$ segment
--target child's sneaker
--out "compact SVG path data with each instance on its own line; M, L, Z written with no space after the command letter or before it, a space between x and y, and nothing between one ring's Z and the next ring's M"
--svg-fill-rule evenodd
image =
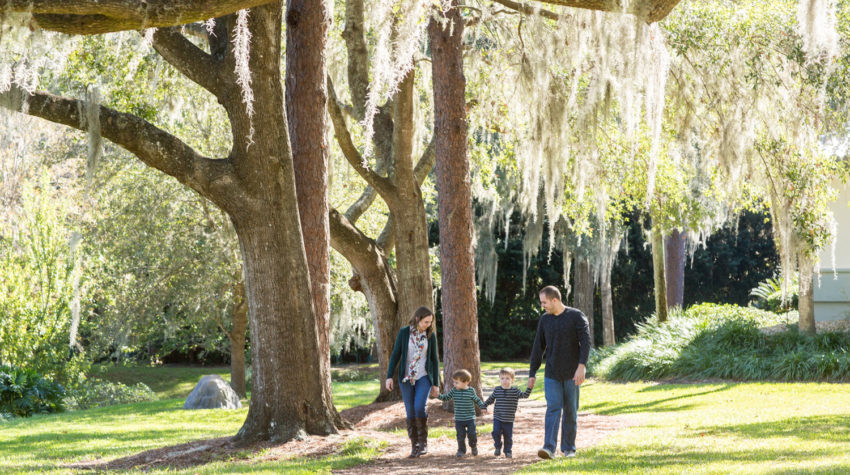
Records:
M496 448L494 451L494 456L498 457L499 456L501 455L501 450L500 448ZM506 453L507 455L507 452Z
M505 457L508 458L512 458L512 453L510 452L505 452Z

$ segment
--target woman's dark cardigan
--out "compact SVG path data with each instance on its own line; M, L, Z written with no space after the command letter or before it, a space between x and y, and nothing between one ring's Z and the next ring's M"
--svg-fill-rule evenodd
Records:
M398 366L398 370L397 374L399 383L401 383L405 375L407 363L408 349L408 343L410 336L410 326L406 326L400 330L395 342L390 359L386 377L389 379L393 377L393 372L396 366ZM425 368L432 386L439 386L439 365L436 333L432 332L428 339L427 358Z

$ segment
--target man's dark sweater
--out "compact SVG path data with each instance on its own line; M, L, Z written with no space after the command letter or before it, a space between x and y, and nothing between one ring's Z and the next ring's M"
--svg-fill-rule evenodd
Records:
M590 347L590 340L588 322L584 314L575 308L566 307L560 315L543 314L540 318L530 360L529 378L536 377L536 372L540 367L543 356L546 355L545 377L561 381L565 381L573 378L579 364L587 364Z

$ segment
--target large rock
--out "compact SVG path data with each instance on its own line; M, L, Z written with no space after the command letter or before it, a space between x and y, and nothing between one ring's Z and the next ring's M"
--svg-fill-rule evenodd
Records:
M242 408L241 403L238 395L227 382L218 375L204 375L188 396L183 407L185 409L212 409L216 408L235 409Z

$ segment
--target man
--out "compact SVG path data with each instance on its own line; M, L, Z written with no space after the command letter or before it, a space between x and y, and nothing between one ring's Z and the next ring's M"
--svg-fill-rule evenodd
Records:
M545 435L544 446L538 452L538 456L544 459L552 459L555 455L560 421L561 431L561 451L565 457L575 457L576 447L577 417L579 402L579 388L585 379L586 364L589 355L590 341L588 321L584 314L577 309L566 307L561 301L561 294L555 286L547 286L539 292L540 301L545 312L540 318L530 360L529 377L529 386L533 387L536 381L536 372L540 366L543 355L546 355L544 390L547 407L545 418Z

